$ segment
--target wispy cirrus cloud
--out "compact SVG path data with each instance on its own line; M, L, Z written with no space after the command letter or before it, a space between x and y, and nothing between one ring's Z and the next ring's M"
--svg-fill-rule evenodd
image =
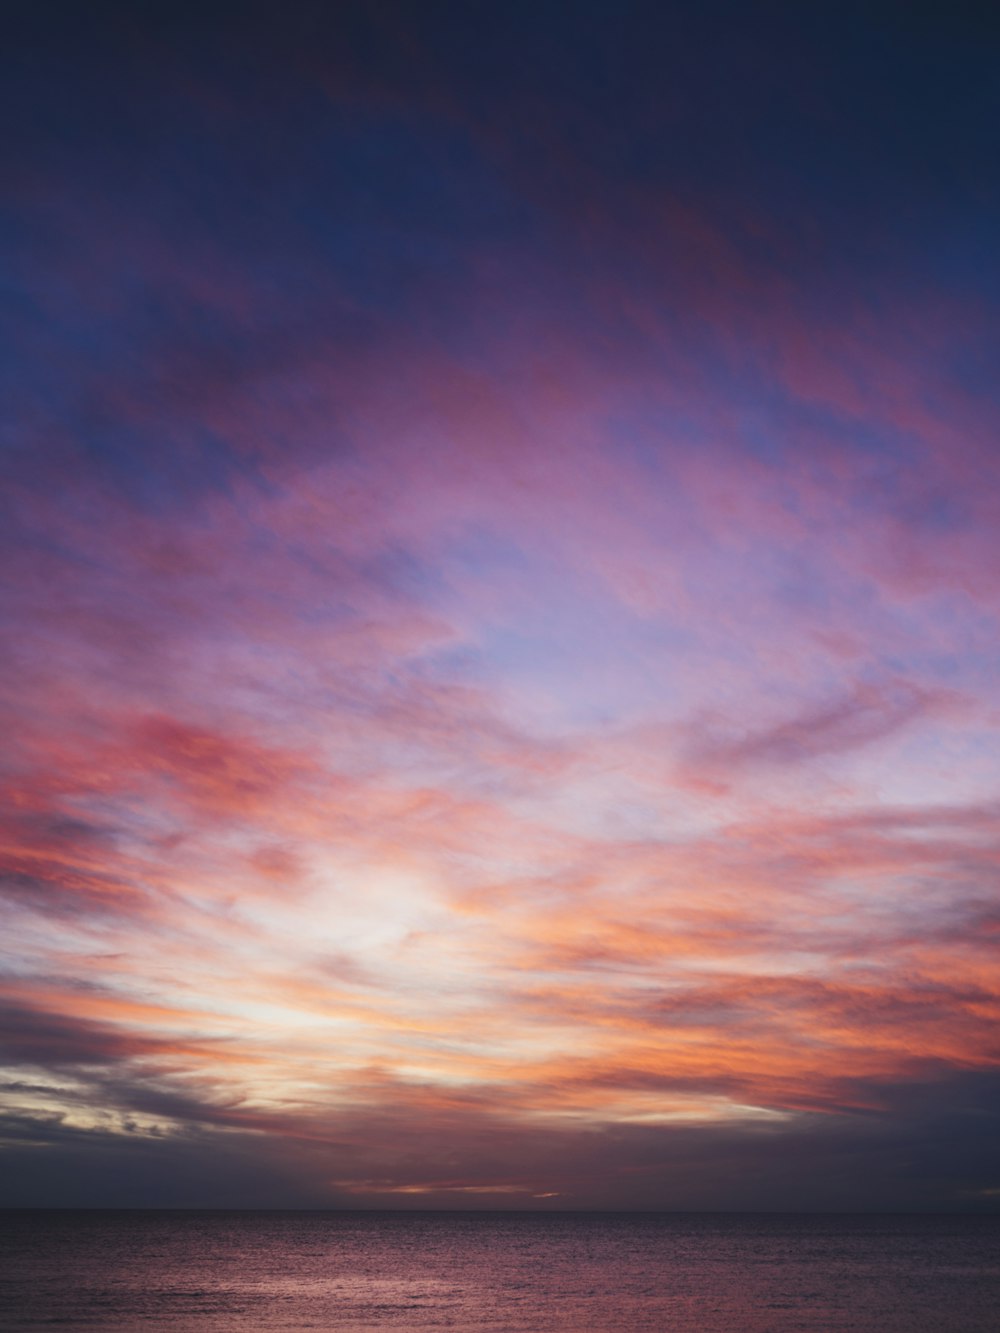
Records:
M712 774L723 783L749 771L807 764L878 743L928 717L956 714L963 704L956 692L938 687L929 689L902 678L877 684L857 683L849 693L774 722L758 730L725 736L725 724L709 717L691 727L690 738L682 748L682 770L687 780L712 786Z

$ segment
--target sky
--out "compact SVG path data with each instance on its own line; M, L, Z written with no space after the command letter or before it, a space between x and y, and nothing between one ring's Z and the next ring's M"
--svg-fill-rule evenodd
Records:
M4 106L2 647L0 679L0 1203L11 1206L995 1211L1000 1201L1000 449L998 438L1000 23L982 6L958 4L349 1L329 4L13 6L0 56Z

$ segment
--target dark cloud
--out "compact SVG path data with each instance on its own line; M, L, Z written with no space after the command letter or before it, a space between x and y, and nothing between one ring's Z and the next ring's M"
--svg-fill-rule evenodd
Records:
M847 1114L801 1114L790 1122L737 1127L621 1125L585 1128L514 1122L465 1105L460 1115L405 1104L364 1114L330 1114L326 1134L263 1136L194 1125L159 1137L74 1128L53 1117L12 1115L5 1129L3 1205L116 1206L487 1207L684 1209L950 1211L994 1210L1000 1171L997 1077L990 1073L942 1070L925 1081L857 1089L858 1099L881 1100L885 1109Z
M139 1055L161 1053L169 1049L169 1043L155 1038L127 1032L119 1026L81 1019L67 1012L56 1012L34 1007L6 997L0 1005L0 1058L12 1065L22 1065L31 1068L53 1068L113 1065Z

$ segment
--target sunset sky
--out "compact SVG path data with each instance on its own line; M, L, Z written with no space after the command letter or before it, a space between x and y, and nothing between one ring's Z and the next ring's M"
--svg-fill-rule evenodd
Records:
M4 451L0 703L0 1205L992 1210L1000 1206L1000 170L1000 24L972 5L372 0L368 3L15 6L4 36Z

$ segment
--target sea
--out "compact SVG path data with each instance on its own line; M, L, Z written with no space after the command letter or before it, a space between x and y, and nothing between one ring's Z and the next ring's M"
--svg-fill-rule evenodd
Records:
M0 1212L0 1326L6 1333L41 1328L236 1333L278 1330L500 1331L515 1333L664 1330L704 1333L785 1333L802 1330L902 1333L1000 1331L1000 1217L960 1215L845 1215L409 1212L24 1211Z

